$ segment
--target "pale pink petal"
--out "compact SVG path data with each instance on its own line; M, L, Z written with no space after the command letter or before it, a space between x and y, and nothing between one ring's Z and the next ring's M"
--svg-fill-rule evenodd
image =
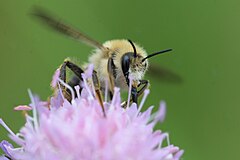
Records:
M160 104L158 111L155 117L155 120L161 122L163 122L165 118L166 112L166 103L163 101L161 101Z
M57 69L54 74L52 78L51 87L55 88L56 86L57 88L58 77L59 79L60 73L60 69Z
M91 77L94 69L94 65L92 64L91 63L85 71L83 75L84 76L82 77L86 79Z

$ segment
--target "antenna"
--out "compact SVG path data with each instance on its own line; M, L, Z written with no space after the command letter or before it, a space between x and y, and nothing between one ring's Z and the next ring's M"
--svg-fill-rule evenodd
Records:
M137 56L137 54L136 49L133 42L129 39L128 38L128 42L132 45L134 52L134 58L138 57Z
M164 53L165 53L173 50L171 49L167 49L165 50L164 50L151 54L146 57L142 59L142 63L143 62L147 59L154 56Z

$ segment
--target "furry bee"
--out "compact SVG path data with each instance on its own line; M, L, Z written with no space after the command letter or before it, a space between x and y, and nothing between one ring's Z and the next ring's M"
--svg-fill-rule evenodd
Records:
M47 12L41 8L35 8L32 15L51 28L63 34L71 37L95 48L94 52L89 57L89 63L94 65L93 80L96 91L96 95L102 105L102 102L100 92L106 88L105 84L106 78L110 84L108 88L111 98L113 94L113 90L114 86L120 87L121 89L125 90L129 89L130 84L131 86L131 101L137 103L139 97L148 86L149 81L143 79L144 75L147 70L149 65L148 58L167 52L171 51L171 49L168 49L148 55L146 51L142 47L135 43L130 40L123 39L121 40L109 40L102 44L96 41L88 36L68 25L64 23L59 21L52 16ZM82 79L81 74L85 71L70 60L68 58L60 67L60 78L66 82L66 68L69 68L75 75L69 80L68 84L73 87L79 84ZM67 99L71 100L70 92L66 90L65 95Z

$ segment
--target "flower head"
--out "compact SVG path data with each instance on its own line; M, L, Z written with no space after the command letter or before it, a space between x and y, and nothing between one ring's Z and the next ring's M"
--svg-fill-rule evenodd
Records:
M149 107L145 112L140 112L143 104L150 90L145 91L142 102L139 107L133 103L125 109L121 107L121 102L119 89L115 88L112 101L108 102L104 102L104 108L107 116L104 116L99 102L95 98L92 87L87 83L83 83L83 88L81 93L79 93L79 86L74 87L77 94L70 102L63 97L59 88L59 95L52 97L49 103L42 102L29 91L29 93L32 103L28 106L20 106L15 109L22 110L27 110L31 107L33 115L26 114L26 122L18 134L13 133L7 125L0 119L0 123L8 130L10 137L19 147L15 148L8 141L2 141L0 146L8 158L14 160L103 160L116 160L120 159L135 160L178 160L184 152L177 147L169 144L163 147L162 142L168 138L168 134L160 131L161 130L154 131L153 128L158 122L163 120L165 109L165 103L161 102L158 111L152 114L153 107ZM68 85L63 82L54 76L53 85L55 86L59 81L63 85ZM84 76L84 80L88 79L92 76L87 75L92 72L86 72L89 73ZM6 158L0 157L1 160ZM57 70L56 74L59 74Z

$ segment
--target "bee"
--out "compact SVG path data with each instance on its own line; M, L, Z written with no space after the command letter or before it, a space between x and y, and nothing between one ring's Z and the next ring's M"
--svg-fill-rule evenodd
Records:
M148 70L149 64L148 59L157 55L171 51L173 49L168 49L164 50L148 55L146 51L142 47L136 43L128 39L114 40L109 40L102 44L93 39L69 25L65 23L59 21L53 16L52 16L46 11L41 8L35 8L32 15L51 28L63 34L73 38L95 48L93 52L89 57L89 63L94 65L94 70L92 78L98 100L103 107L103 104L101 96L101 92L106 89L105 83L107 78L109 83L108 88L110 99L113 95L113 90L115 86L120 88L123 90L128 90L131 86L131 102L138 103L138 98L148 86L149 81L143 79L146 71ZM72 87L78 85L82 80L82 73L85 71L69 59L66 59L60 67L60 78L66 83L66 68L68 68L75 74L67 83ZM71 94L66 88L64 94L67 99L71 100Z

